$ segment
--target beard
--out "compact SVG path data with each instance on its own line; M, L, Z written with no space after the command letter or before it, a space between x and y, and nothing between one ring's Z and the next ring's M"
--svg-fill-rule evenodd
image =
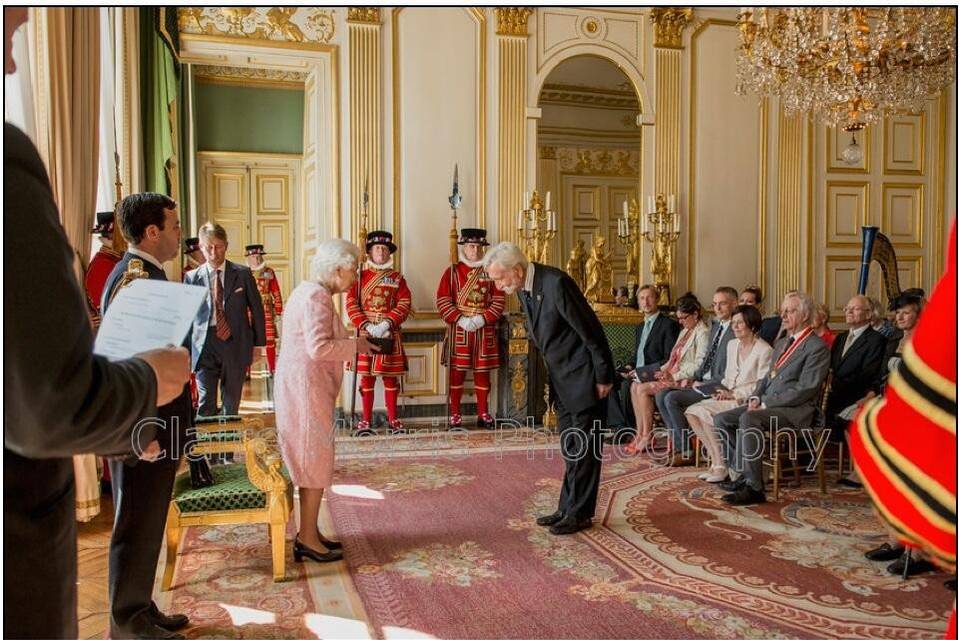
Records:
M500 289L502 292L508 295L511 295L517 292L519 288L518 285L506 285Z

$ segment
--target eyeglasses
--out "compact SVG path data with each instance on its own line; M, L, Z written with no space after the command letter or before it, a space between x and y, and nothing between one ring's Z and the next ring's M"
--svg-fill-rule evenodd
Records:
M854 307L845 307L843 310L844 313L850 312L854 312L858 311L865 312L869 310L866 308Z
M691 317L691 314L684 314L678 313L677 315L677 319L678 321L682 321L687 319Z

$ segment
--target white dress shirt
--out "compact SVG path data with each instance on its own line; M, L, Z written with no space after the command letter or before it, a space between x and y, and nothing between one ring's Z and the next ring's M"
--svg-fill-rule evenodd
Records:
M163 269L162 263L156 259L153 255L132 246L128 246L127 252L150 263L159 269Z

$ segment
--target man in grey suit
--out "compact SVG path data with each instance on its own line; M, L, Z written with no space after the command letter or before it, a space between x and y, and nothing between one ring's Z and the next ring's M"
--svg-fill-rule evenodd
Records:
M505 294L518 293L527 321L528 332L544 358L557 405L561 452L565 462L565 471L558 509L552 514L539 517L536 524L549 527L553 535L571 534L591 526L599 489L602 455L601 423L604 409L604 399L610 393L615 376L612 354L598 319L573 279L563 271L537 263L530 263L515 243L501 242L490 250L484 260L486 273Z
M712 323L710 335L710 347L700 367L695 374L693 381L704 383L698 386L699 391L690 388L682 389L667 389L658 393L654 398L659 412L669 430L672 455L664 463L675 466L687 466L693 464L694 459L689 438L691 431L684 414L687 408L709 397L723 378L726 366L727 344L735 337L730 323L738 298L737 290L728 286L721 286L715 292L712 299L712 304L715 317Z
M773 355L774 364L766 376L758 382L756 389L747 404L716 415L713 421L720 434L729 468L742 474L737 480L720 484L721 488L733 492L723 497L724 501L734 505L747 505L765 502L762 463L766 455L763 434L772 427L782 429L798 429L810 426L817 411L816 401L830 366L830 351L823 340L813 333L810 323L813 311L813 301L803 293L797 292L786 295L781 307L781 315L786 336L778 342Z
M217 415L217 391L219 386L222 402L222 412L225 416L238 414L245 373L252 361L254 346L264 346L266 342L264 309L261 297L250 269L225 259L228 243L226 231L220 225L207 222L198 232L202 251L208 262L188 273L183 281L187 284L206 287L210 294L202 305L194 321L191 339L192 365L196 373L199 396L198 416Z
M188 354L183 348L157 349L115 363L93 353L93 338L83 294L73 269L75 257L61 225L46 169L30 139L13 125L4 124L4 249L8 258L4 275L4 304L7 312L3 328L4 452L3 534L4 544L3 635L10 638L77 638L77 525L72 454L85 453L109 455L156 452L155 427L142 428L139 418L153 415L157 404L165 404L178 395L189 377ZM27 7L4 7L4 52L5 74L17 70L11 52L13 34L27 19Z

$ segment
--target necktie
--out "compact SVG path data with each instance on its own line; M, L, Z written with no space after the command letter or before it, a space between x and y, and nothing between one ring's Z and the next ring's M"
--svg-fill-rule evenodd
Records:
M846 337L844 346L841 357L844 357L854 342L854 334L851 330Z
M645 356L644 354L645 344L649 336L654 320L647 319L644 323L639 342L636 357L636 367L641 367L645 366Z
M223 289L220 280L220 272L218 269L215 274L214 287L214 292L216 312L216 335L219 340L226 341L231 337L231 332L224 313L224 302Z
M716 354L724 329L722 323L718 328L717 332L712 342L705 360L703 364L703 371L707 372L711 370L713 362L715 359Z

